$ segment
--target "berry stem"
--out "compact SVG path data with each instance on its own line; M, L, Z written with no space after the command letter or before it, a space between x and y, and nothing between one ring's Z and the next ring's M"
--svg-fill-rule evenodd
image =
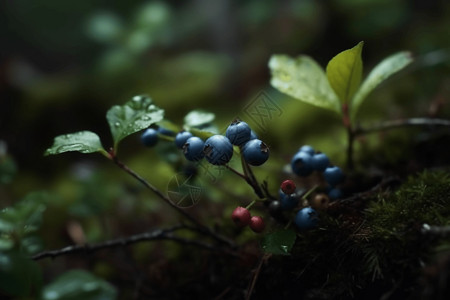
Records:
M247 162L245 160L241 153L240 152L242 167L243 169L245 174L246 174L248 179L247 181L249 184L254 190L257 196L262 199L265 198L260 186L251 168Z
M225 237L219 235L212 230L201 223L195 218L186 211L176 205L157 188L131 169L117 158L114 154L110 153L112 161L119 167L137 180L147 188L157 195L161 199L191 222L202 232L208 235L221 242L229 245L234 247L234 243Z
M315 185L302 196L302 200L307 200L307 199L319 186L320 185Z
M244 208L248 209L247 210L251 209L251 208L256 202L256 200L254 200Z
M170 136L162 134L158 134L158 139L159 139L170 142L175 142L175 137Z

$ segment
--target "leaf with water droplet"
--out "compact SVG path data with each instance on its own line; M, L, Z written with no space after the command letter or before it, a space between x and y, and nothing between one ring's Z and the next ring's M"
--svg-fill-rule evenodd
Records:
M266 235L262 241L261 245L265 253L269 253L281 255L289 255L292 248L295 242L296 234L294 230L290 229L285 229L273 232Z
M341 108L339 99L331 87L326 75L324 71L318 63L308 56L301 55L296 58L292 58L285 55L273 55L268 63L272 74L271 81L271 85L281 92L293 97L298 100L333 111L341 115Z
M106 153L97 134L89 131L81 131L74 133L70 134L66 134L55 137L53 145L45 151L44 155L54 155L66 152L75 151L83 153L89 153L100 152L106 155Z
M151 125L162 120L164 115L164 110L157 107L148 96L136 96L122 106L116 105L111 108L107 113L106 117L110 127L114 142L114 149L117 150L117 147L120 141L126 137L134 133L147 128Z
M42 300L68 300L79 299L88 300L109 299L113 300L117 298L117 292L115 288L106 281L90 273L83 270L70 270L72 271L65 272L54 281L47 285L44 289L42 295L43 295Z

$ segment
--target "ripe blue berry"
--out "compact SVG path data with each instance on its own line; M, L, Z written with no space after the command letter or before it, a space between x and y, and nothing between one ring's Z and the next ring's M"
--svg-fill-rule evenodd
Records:
M246 226L250 223L251 215L248 209L247 209L243 207L236 207L232 213L232 219L237 226L242 227Z
M294 194L285 194L283 193L280 197L281 209L284 210L290 210L294 208L298 205L299 200L297 196Z
M142 133L141 137L141 141L145 146L150 147L154 146L157 144L158 140L158 135L157 130L156 130L152 128L148 128Z
M254 232L258 233L262 232L265 228L265 224L263 219L259 216L252 216L250 220L249 226Z
M291 164L292 171L296 174L300 176L307 176L311 174L313 170L312 163L312 156L306 152L304 151L299 151L292 157Z
M251 129L250 139L258 139L258 135L252 130Z
M220 135L214 135L207 139L204 145L204 153L206 158L211 164L218 165L223 165L227 163L231 160L233 153L233 146L227 137Z
M317 211L310 207L306 207L297 212L294 222L296 225L300 230L304 230L311 229L317 226L318 220L318 216Z
M324 178L326 182L330 185L334 187L336 185L340 183L344 180L344 175L342 171L339 167L335 166L329 166L331 167L327 167L323 173Z
M301 147L298 152L305 152L312 156L314 155L315 151L313 147L309 145L305 145Z
M178 148L182 149L184 144L186 143L187 139L188 139L193 136L192 133L191 133L187 131L182 131L178 133L175 138L175 143Z
M246 162L250 164L250 165L257 166L261 165L265 162L266 162L269 157L269 149L267 145L265 143L258 139L254 139L249 141L243 146L242 150L242 154Z
M322 172L329 166L329 158L323 153L317 153L312 156L312 160L311 163L314 170Z
M173 132L173 131L161 126L159 126L157 130L159 134L165 135L168 136L175 136L175 132Z
M283 181L280 187L283 192L284 193L289 195L294 193L296 189L296 187L295 183L291 180L286 180L284 181Z
M204 146L204 142L199 138L194 136L195 137L190 137L183 146L183 152L186 158L187 159L191 161L197 161L203 158L204 156L203 150Z
M241 146L251 139L251 129L249 125L245 122L238 120L234 120L229 126L226 131L226 136L230 141L233 145Z
M338 199L342 197L342 193L340 189L336 188L333 188L329 190L328 195L330 199L334 200Z

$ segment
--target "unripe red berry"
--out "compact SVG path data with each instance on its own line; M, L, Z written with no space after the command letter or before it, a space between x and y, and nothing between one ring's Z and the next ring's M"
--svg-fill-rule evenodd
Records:
M251 217L249 210L243 207L236 207L232 213L232 219L237 226L242 227L246 226L250 223Z
M281 186L281 190L287 195L293 194L295 192L296 188L296 187L295 183L291 180L286 180L282 182Z
M261 233L265 228L265 224L263 219L259 216L252 216L250 220L249 226L253 231L257 233Z

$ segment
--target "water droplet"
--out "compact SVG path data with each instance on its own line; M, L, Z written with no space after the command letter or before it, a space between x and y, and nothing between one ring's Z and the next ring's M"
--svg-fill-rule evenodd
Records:
M116 122L115 121L114 126L118 128L119 126L120 128L121 124L120 122Z
M150 117L148 116L143 116L142 120L143 119L145 121L149 121L150 119Z
M281 250L285 253L289 253L288 248L288 246L284 245L280 245Z
M153 104L152 104L148 106L147 109L149 111L153 110L157 107Z
M58 292L54 291L49 290L51 291L46 291L44 294L44 299L49 300L55 300L59 298L60 296Z

